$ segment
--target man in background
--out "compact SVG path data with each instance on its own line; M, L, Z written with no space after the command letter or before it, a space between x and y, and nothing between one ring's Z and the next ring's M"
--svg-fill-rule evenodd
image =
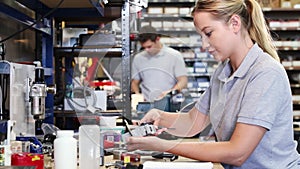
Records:
M183 57L180 52L164 45L160 41L160 36L153 27L149 26L143 26L140 30L138 39L143 49L140 53L136 54L133 59L132 70L132 76L131 89L135 94L139 94L141 89L145 101L153 101L159 99L163 97L171 91L176 90L180 91L186 87L188 79L187 78L187 71Z

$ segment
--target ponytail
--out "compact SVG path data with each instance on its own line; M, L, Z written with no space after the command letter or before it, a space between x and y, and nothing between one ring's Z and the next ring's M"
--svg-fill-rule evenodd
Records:
M248 10L250 14L249 22L251 22L250 25L248 29L251 39L255 41L265 52L269 54L275 59L279 61L280 61L280 59L277 52L275 47L268 27L262 11L260 6L256 0L245 0Z

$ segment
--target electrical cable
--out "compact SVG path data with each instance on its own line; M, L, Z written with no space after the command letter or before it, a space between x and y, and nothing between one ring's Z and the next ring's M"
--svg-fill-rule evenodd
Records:
M0 77L1 78L0 81L0 119L2 120L6 120L4 116L5 116L5 110L6 112L5 106L6 104L5 103L8 96L8 90L7 90L9 85L8 82L7 78L9 78L9 75L5 74L1 74ZM3 61L1 62L8 63L7 61Z
M61 0L54 8L44 15L40 17L37 18L36 21L24 28L16 32L5 38L0 41L0 43L2 43L17 35L26 30L32 27L36 24L37 24L37 21L39 21L50 15L56 10L57 10L64 1L65 0Z
M5 48L5 44L4 43L0 43L0 50L1 60L5 60L5 52L6 54Z
M87 108L89 106L93 106L93 107L95 106L97 101L97 97L95 93L91 88L85 86L83 87L77 87L72 90L73 93L78 93L84 91L82 92L86 93L88 91L91 95L93 99L92 100L92 104L89 104L85 93L84 99L85 103L84 105L79 103L79 102L76 101L72 98L67 99L68 103L69 103L70 107L76 111L79 111L80 112L85 110L81 110L75 107L74 105L78 106L80 108Z
M0 85L0 120L3 120L3 114L2 103L3 105L2 101L3 97L2 96L2 88Z
M83 93L85 105L81 104L75 100L74 101L73 97L66 99L70 107L77 112L84 112L86 111L88 106L93 106L94 108L97 102L97 97L94 91L90 88L86 86L82 86L80 87L76 87L72 89L73 94L77 92L77 93L83 91ZM82 85L77 79L72 76L70 72L65 69L67 74L69 74L72 78L73 84L74 82L77 83L78 85ZM89 104L89 103L86 96L86 92L89 92L91 95L93 99L92 100L92 104ZM77 107L81 108L83 109L78 109Z

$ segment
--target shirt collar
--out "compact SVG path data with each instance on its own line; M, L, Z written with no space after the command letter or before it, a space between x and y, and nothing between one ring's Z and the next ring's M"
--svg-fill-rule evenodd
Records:
M224 81L225 79L237 77L241 77L245 76L248 71L249 71L251 67L255 62L255 60L259 57L259 53L263 52L262 51L262 50L258 45L256 42L251 48L242 62L238 69L234 72L232 76L230 78L231 71L232 73L232 68L230 64L230 60L226 60L224 63L224 67L219 77L219 79Z
M164 54L165 49L164 51L165 45L163 43L162 46L160 50L156 55L159 56L165 55Z
M147 53L147 57L150 58L156 58L164 55L164 51L166 50L164 50L166 46L163 44L162 45L162 46L159 52L155 55L150 55L145 51L143 51Z

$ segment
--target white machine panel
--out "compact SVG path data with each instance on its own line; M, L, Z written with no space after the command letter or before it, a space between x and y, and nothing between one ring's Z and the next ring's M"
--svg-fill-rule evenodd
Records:
M15 125L13 128L14 133L18 136L22 135L27 136L31 136L35 135L35 122L30 112L29 107L29 94L30 85L29 87L30 80L33 81L35 76L35 65L28 65L8 62L6 61L0 61L0 74L9 74L9 94L8 92L9 100L8 104L10 115L10 120L15 121Z

